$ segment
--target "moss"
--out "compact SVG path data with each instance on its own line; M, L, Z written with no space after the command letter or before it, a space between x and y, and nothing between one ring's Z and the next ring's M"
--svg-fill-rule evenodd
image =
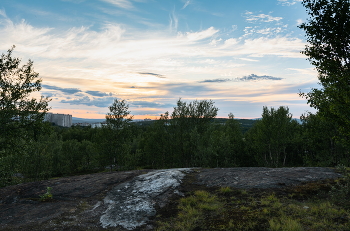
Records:
M295 187L288 187L279 189L249 190L244 190L224 187L218 188L197 188L193 191L189 191L184 198L179 199L176 212L166 219L161 214L156 220L157 230L297 230L349 230L350 224L350 211L329 201L330 197L329 190L334 182L326 181L321 182L315 182Z

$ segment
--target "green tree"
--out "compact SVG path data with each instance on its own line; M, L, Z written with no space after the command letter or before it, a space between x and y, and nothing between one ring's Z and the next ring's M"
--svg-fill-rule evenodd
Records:
M40 99L30 98L32 92L36 92L41 90L41 80L38 73L34 72L33 63L30 59L25 65L20 66L21 59L17 58L13 58L12 53L15 46L14 46L6 52L8 54L2 54L0 58L0 149L12 150L16 147L19 147L19 139L24 139L26 140L37 137L41 127L45 114L49 109L48 105L49 99L42 96Z
M194 164L195 152L198 150L196 144L198 142L191 142L191 134L195 128L195 131L200 135L204 133L217 114L218 108L214 107L214 102L211 100L195 100L189 103L182 101L180 98L177 102L177 106L175 107L172 113L170 122L172 130L173 149L176 153L176 159L180 160L183 167L190 166ZM196 135L192 134L192 138L196 137Z
M167 111L165 114L161 114L160 119L154 122L147 130L144 134L144 138L142 143L145 153L143 161L144 166L150 168L164 168L179 167L179 159L174 158L175 149L173 147L173 130L170 124L169 114Z
M125 100L121 100L115 99L111 106L108 107L110 111L110 112L106 114L106 119L107 125L114 129L120 129L124 128L129 125L129 124L132 120L133 116L131 114L130 116L129 106Z
M191 129L196 127L200 133L204 131L207 125L216 117L218 110L219 109L214 106L214 102L211 100L195 100L189 103L182 101L180 98L177 102L177 106L174 109L171 115L172 123L177 125L182 128L187 128Z
M313 89L308 93L300 93L300 95L306 98L311 107L317 108L320 117L333 120L336 126L343 138L342 141L349 145L350 125L350 31L350 0L321 0L317 1L311 0L303 0L303 4L307 11L310 17L308 21L299 26L306 32L308 44L302 53L306 55L311 64L315 66L318 73L319 84L323 87L320 89ZM336 137L341 138L341 136Z
M260 165L264 165L270 167L278 167L286 165L288 150L290 146L293 146L293 143L297 136L298 129L298 125L297 121L292 119L292 116L289 112L288 106L287 108L282 106L277 109L271 108L270 111L267 107L263 107L262 119L257 122L252 129L248 131L247 140L250 144L251 149L255 156L257 161Z
M308 166L335 166L341 164L349 165L350 161L347 154L347 149L337 140L333 138L336 136L340 136L340 135L335 123L331 120L327 120L319 116L318 112L315 114L309 113L301 116L302 121L303 139L303 147L302 156L304 163Z
M240 124L235 118L234 120L234 115L231 113L228 114L229 118L225 124L225 132L227 137L228 135L229 143L229 155L231 166L242 166L246 165L247 162L249 162L249 158L245 155L244 150L244 143L242 131Z
M130 154L130 147L132 144L132 135L130 127L131 126L130 121L131 123L133 117L128 110L129 106L125 100L121 100L115 99L111 106L109 106L110 112L106 114L106 118L107 126L103 129L105 133L105 141L102 145L104 146L106 161L111 167L111 171L114 165L116 168L118 164L121 168L121 166L125 165L125 157Z
M30 59L25 65L20 66L21 59L12 57L12 53L15 45L5 53L1 54L0 59L0 185L5 185L14 183L12 175L22 171L24 166L22 161L26 156L31 155L33 148L33 143L38 140L38 137L46 130L43 121L46 112L49 110L48 105L49 99L44 97L38 99L32 98L32 93L37 92L41 90L41 80L38 73L34 72L33 63Z

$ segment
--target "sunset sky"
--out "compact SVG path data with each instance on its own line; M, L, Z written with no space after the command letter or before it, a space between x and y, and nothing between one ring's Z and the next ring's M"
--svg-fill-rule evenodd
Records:
M16 46L13 55L22 58L22 65L29 59L33 60L35 69L43 80L41 94L52 99L50 103L51 112L71 114L75 117L86 118L103 118L115 98L127 100L134 118L155 118L167 111L172 112L177 100L181 98L185 101L211 99L219 109L218 117L226 117L231 112L238 118L257 118L261 116L263 106L273 107L288 106L293 117L297 118L306 111L313 111L298 94L299 90L306 93L317 86L317 73L301 53L306 44L305 33L296 26L307 20L307 16L300 0L111 0L0 0L0 52L5 53L12 45Z

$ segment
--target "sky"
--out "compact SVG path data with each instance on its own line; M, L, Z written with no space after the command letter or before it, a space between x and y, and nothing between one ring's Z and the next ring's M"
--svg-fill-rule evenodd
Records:
M126 100L135 119L151 118L155 119L167 111L171 113L179 99L188 102L195 100L212 100L219 109L217 117L227 117L230 112L237 118L261 118L263 106L272 107L287 106L294 117L298 118L307 111L313 112L306 100L299 96L299 92L309 92L311 88L318 88L317 73L301 52L306 46L305 32L297 27L309 18L300 0L131 0L0 0L0 52L5 54L12 45L16 46L12 56L21 58L24 65L30 58L34 63L34 68L42 80L42 90L34 96L44 95L50 98L50 112L70 114L80 118L104 118L114 100Z

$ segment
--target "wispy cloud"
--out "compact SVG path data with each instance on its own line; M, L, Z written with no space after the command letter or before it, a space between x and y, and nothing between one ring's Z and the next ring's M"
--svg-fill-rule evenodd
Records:
M249 74L251 75L240 77L242 78L235 78L234 81L251 81L268 80L282 80L283 78L276 77L270 76L265 75L259 76L255 74Z
M4 9L0 9L0 16L7 18L7 17L6 13Z
M251 91L252 85L259 85L264 90L272 88L276 83L288 81L272 81L283 79L276 77L280 74L272 71L275 64L264 64L263 71L255 66L265 61L261 57L280 61L284 58L305 58L300 53L306 43L297 37L261 33L257 36L236 37L232 34L228 34L222 29L211 27L202 30L184 31L176 33L169 33L167 24L156 31L139 30L128 26L115 23L108 23L103 26L79 27L73 27L67 30L45 27L35 27L24 21L11 21L2 9L0 13L0 49L5 51L15 44L15 55L21 57L25 60L31 57L35 62L35 68L43 78L45 94L50 94L56 98L52 102L67 110L77 108L70 105L85 105L86 111L90 106L97 107L101 111L105 110L113 101L114 95L130 100L133 107L138 108L145 104L152 108L165 108L175 101L180 97L198 99L211 97L224 100L232 96L232 101L238 100L255 101L265 99L257 99L264 93L259 90L255 99L239 98L239 94L247 94ZM171 23L173 30L178 29L178 23L176 15ZM262 72L271 75L247 75ZM232 89L239 85L241 89L235 88L236 95L232 94ZM266 21L271 20L265 16L259 18ZM261 81L259 84L251 84L251 81ZM224 73L232 73L225 78ZM269 97L273 98L272 89ZM279 22L276 18L273 22ZM70 94L71 99L66 98ZM246 65L245 69L240 67ZM244 76L237 78L231 77Z
M55 90L68 94L76 94L74 93L83 92L80 89L76 88L61 88L61 87L46 85L44 84L41 86L45 89Z
M130 0L100 0L108 3L109 3L121 8L126 9L132 9L133 7L133 6Z
M174 104L167 104L155 102L145 101L131 101L130 104L131 106L141 108L166 108L174 106Z
M238 58L241 60L252 62L258 62L259 60L247 58Z
M253 12L246 11L245 16L247 21L252 23L260 21L263 22L270 22L279 21L283 19L282 17L274 17L270 15L262 14L260 14L254 15Z
M94 96L101 97L108 96L112 96L112 93L107 93L99 91L84 91L88 94Z
M209 79L201 81L198 82L201 83L207 83L207 82L211 83L215 82L218 83L222 83L232 81L232 79L219 78L217 79Z
M175 8L169 15L169 31L171 32L175 31L176 33L178 26L178 18L176 14L175 13Z
M199 81L199 83L212 83L216 82L217 83L234 82L243 82L252 81L269 80L282 80L283 78L276 77L264 75L263 76L259 76L255 74L251 74L251 75L241 77L233 78L229 79L229 78L208 79L207 80Z
M62 100L59 102L63 103L67 103L73 105L79 105L94 106L104 108L106 108L112 104L115 97L111 97L97 98L93 97L91 98L87 96L83 96L83 97L66 100Z
M183 7L181 8L184 9L192 2L190 0L186 0L186 1Z
M87 0L60 0L66 2L80 3L85 1Z
M297 3L303 1L301 0L278 0L279 4L280 4L284 6L291 6L296 4Z
M304 21L303 19L297 19L296 24L297 26L301 25Z
M144 72L139 72L139 74L144 75L150 75L160 78L167 78L163 75L154 73Z
M186 32L186 34L185 34L188 40L192 41L196 41L212 37L215 34L219 31L213 27L209 27L208 29L197 32Z

